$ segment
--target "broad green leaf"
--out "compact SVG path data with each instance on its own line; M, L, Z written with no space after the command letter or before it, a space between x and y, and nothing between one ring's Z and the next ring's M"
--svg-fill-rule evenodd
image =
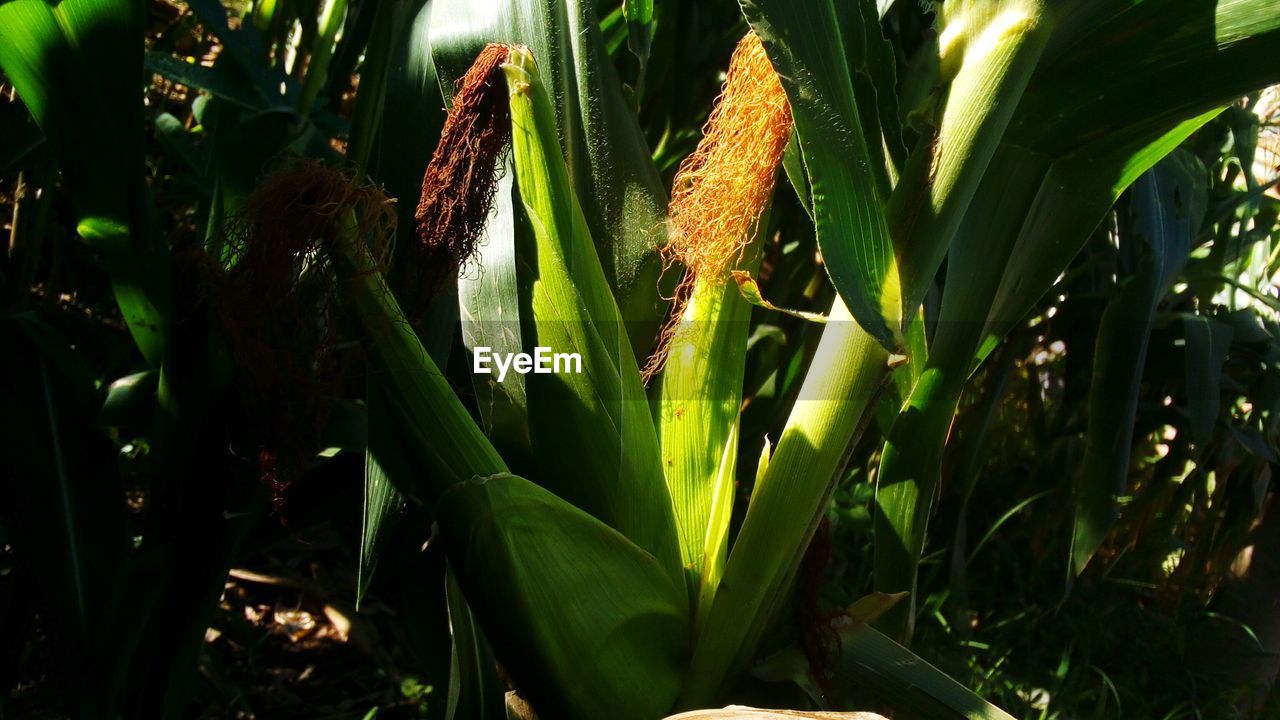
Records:
M894 709L897 715L920 720L1012 720L1012 716L985 700L907 649L869 626L855 623L838 629L842 649L833 684L867 693Z
M1134 141L1140 136L1151 137L1174 125L1228 103L1246 93L1280 80L1280 68L1272 61L1280 44L1280 15L1273 0L1227 0L1210 4L1173 0L1094 2L1096 12L1081 12L1085 26L1063 34L1070 40L1056 43L1036 72L1009 130L1009 139L1058 156L1069 153L1081 144L1104 139Z
M977 358L985 357L1009 331L1051 287L1120 195L1134 180L1175 148L1192 133L1219 113L1217 109L1169 127L1165 132L1134 142L1116 144L1106 141L1090 145L1053 162L1040 186L1011 252L988 316Z
M1011 256L989 318L979 357L985 356L1052 284L1112 204L1129 184L1240 94L1280 79L1280 70L1264 59L1280 48L1280 15L1268 0L1238 0L1195 8L1179 0L1158 0L1154 2L1095 3L1067 18L1032 80L1007 133L1011 143L1026 144L1056 159Z
M639 63L640 68L635 95L639 96L643 93L644 77L650 54L654 21L653 0L624 0L622 8L627 22L628 38L628 47Z
M901 302L897 265L883 211L883 202L859 113L837 14L830 0L800 3L777 0L742 0L743 12L761 39L787 93L810 190L817 236L828 274L852 314L884 347L895 348L900 344Z
M165 53L148 51L145 56L145 69L179 84L214 95L252 111L277 111L289 109L278 96L272 97L264 96L260 89L232 63L219 63L209 67Z
M1098 332L1090 390L1085 451L1077 488L1075 523L1071 548L1072 574L1079 574L1102 544L1115 515L1115 495L1122 493L1127 481L1136 414L1152 324L1157 306L1188 257L1192 237L1198 232L1205 212L1207 173L1195 156L1172 154L1135 182L1130 203L1131 220L1120 224L1121 251L1144 242L1139 266L1125 279L1103 313Z
M797 198L808 216L813 220L812 190L809 184L809 176L805 166L797 134L793 130L781 163L786 175L796 194Z
M149 418L154 407L159 377L157 370L147 370L117 379L110 384L98 418L105 426L120 426L135 423L142 425L138 418Z
M241 23L237 29L231 29L226 7L218 0L188 0L187 5L199 19L205 29L219 39L226 54L244 76L250 78L265 98L279 94L283 83L290 91L296 88L293 79L285 74L282 63L270 67L267 62L268 55L264 39L255 25L251 23Z
M551 0L438 0L431 6L430 43L443 85L462 75L486 43L497 42L526 45L538 61L553 104L563 155L586 221L638 358L647 357L666 306L658 291L660 263L655 250L665 243L666 195L634 112L626 102L600 36L593 3L579 0L564 3Z
M398 391L395 382L382 373L380 362L376 358L370 364L371 370L367 384L367 412L365 418L368 438L365 461L363 521L356 602L358 606L368 588L380 558L385 552L408 507L425 505L431 499L418 480L421 469L414 464L413 435L406 433L390 399ZM452 344L455 321L442 311L444 304L438 304L429 312L418 333L424 350L433 361L447 361ZM441 326L447 326L447 330L441 333Z
M359 167L367 170L373 149L383 118L397 40L408 22L410 6L407 0L382 0L375 5L367 45L367 52L360 66L358 92L352 114L348 157ZM361 12L366 15L370 12L366 7ZM344 33L343 43L348 42Z
M889 610L907 596L907 592L891 593L885 593L875 592L860 598L848 607L846 611L851 619L859 623L869 624Z
M385 398L389 400L414 457L428 472L419 474L413 487L401 489L417 493L422 501L431 506L440 494L457 483L506 471L504 461L473 420L407 320L359 235L354 214L349 214L343 221L341 245L331 249L342 276L350 281L347 285L353 307L367 337L374 341L373 361L377 364Z
M683 588L672 582L666 568L620 534L537 485L514 475L500 475L461 483L442 495L436 510L441 536L464 594L485 629L497 657L541 716L591 720L604 717L647 719L661 716L670 709L678 690L689 637L688 603Z
M347 0L323 0L318 5L317 31L312 39L312 46L297 104L298 114L302 117L306 117L312 109L325 83L335 45L335 37L343 25L346 15L348 4Z
M906 159L906 150L902 135L902 124L898 108L894 51L882 34L874 0L857 0L851 3L839 3L835 5L843 30L853 87L868 152L873 162L881 196L887 198Z

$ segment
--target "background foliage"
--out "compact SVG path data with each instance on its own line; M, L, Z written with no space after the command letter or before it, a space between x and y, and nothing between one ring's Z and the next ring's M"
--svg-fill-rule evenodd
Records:
M408 470L385 448L407 445L372 372L325 386L326 411L305 417L308 452L295 475L267 473L258 449L279 428L262 409L276 399L210 337L209 297L193 247L219 260L235 256L225 230L281 153L321 159L365 173L398 202L391 282L404 264L419 184L444 118L445 96L487 38L527 42L543 67L572 184L634 346L652 339L670 282L647 251L679 162L693 150L748 18L762 33L786 19L773 3L500 3L503 12L470 14L464 1L277 0L260 3L9 0L0 4L0 201L8 249L0 263L4 410L0 423L0 717L502 717L501 690L482 632L458 589L481 581L449 571L423 499L389 490ZM949 222L957 239L905 270L906 294L923 297L923 316L903 341L973 334L981 361L952 380L959 410L945 409L916 593L913 651L1016 717L1263 718L1280 711L1273 687L1280 664L1280 511L1270 479L1280 459L1280 234L1280 97L1263 52L1275 29L1217 26L1223 51L1196 65L1191 54L1128 57L1107 42L1121 27L1104 23L1084 42L1059 27L997 147L978 148L998 170L979 180L953 170L987 220L1009 205L1018 223L1042 183L1100 177L1099 194L1044 211L1049 224L1106 213L1083 247L1056 247L1065 268L1039 298L1032 250L944 207L911 238L922 247ZM787 647L817 617L885 588L876 558L876 485L891 453L928 465L928 452L894 446L916 434L895 417L926 369L915 363L893 376L844 467L773 648ZM774 306L826 313L838 287L869 332L893 336L871 269L831 240L813 184L847 171L834 151L823 166L794 147L767 218L759 283ZM912 177L907 152L928 136L938 94L936 8L895 2L847 62L853 96L816 95L885 133L872 162ZM472 382L467 349L494 328L466 322L505 290L495 243L416 327L424 346L515 473L545 462L508 422L522 395ZM758 306L750 316L731 535L741 527L765 438L778 439L823 328ZM1124 133L1171 128L1156 166L1135 179L1063 139L1085 137L1085 149L1131 148ZM793 707L809 700L783 656L748 678L740 696ZM1142 38L1170 36L1205 4L1149 0L1124 19ZM1009 256L991 314L942 297ZM1185 106L1165 87L1171 74L1211 76L1225 106ZM834 706L883 703L874 675L829 695ZM1091 81L1122 66L1127 74L1112 96L1093 98ZM799 70L821 61L798 42L786 61ZM513 213L509 176L494 217ZM857 185L887 194L888 172ZM870 3L835 4L844 13L870 14ZM546 27L542 45L519 35Z

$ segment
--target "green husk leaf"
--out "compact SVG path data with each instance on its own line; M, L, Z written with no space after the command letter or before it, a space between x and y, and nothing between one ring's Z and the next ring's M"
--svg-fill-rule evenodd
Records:
M443 82L460 77L486 43L500 42L527 46L540 63L543 79L554 102L555 123L570 177L607 280L626 324L626 331L638 358L647 358L666 308L658 287L661 264L656 250L665 243L666 194L634 112L624 96L601 38L593 3L577 0L564 3L547 0L440 0L431 7L430 45Z
M791 414L765 470L753 492L747 513L729 556L719 590L695 640L694 652L681 694L681 707L699 707L712 702L722 682L731 674L747 669L764 631L793 582L798 564L825 510L847 448L860 431L889 372L888 354L878 340L863 330L838 298L834 303L820 343Z
M495 353L517 353L525 350L521 329L521 294L517 266L517 244L528 242L530 231L514 187L515 170L511 160L506 158L497 185L494 206L473 267L458 278L458 296L463 344L474 353L477 347L488 347ZM507 459L518 466L533 464L526 392L524 375L509 372L501 383L491 374L476 374L471 377L477 403L486 433Z
M1002 138L1052 30L1054 18L1046 3L1036 0L1002 0L998 2L951 2L941 12L940 49L941 73L946 92L936 133L919 144L907 163L902 179L891 194L886 214L901 264L903 311L910 318L924 298Z
M572 190L556 137L552 106L531 53L513 47L503 68L509 88L516 187L533 236L526 255L532 281L527 288L527 345L580 355L581 372L533 373L525 377L533 449L553 490L623 533L670 569L673 581L679 577L678 546L671 503L663 478L656 433L639 371L581 211Z

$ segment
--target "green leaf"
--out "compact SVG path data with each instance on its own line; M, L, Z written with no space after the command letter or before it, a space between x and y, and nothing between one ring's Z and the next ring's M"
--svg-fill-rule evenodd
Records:
M645 719L662 716L671 707L678 689L689 636L689 614L685 592L653 557L602 523L527 480L511 475L499 475L460 484L443 495L436 509L441 535L461 588L484 627L497 656L541 716L590 719L608 717Z
M54 150L84 238L102 257L111 279L118 304L141 352L154 366L162 354L171 297L167 249L154 222L143 174L141 71L143 42L143 5L127 0L66 0L55 5L42 0L14 0L0 4L0 69L11 81Z
M897 593L874 593L862 597L849 606L847 612L850 618L859 623L869 624L882 615L902 600L908 596L906 591Z
M477 347L487 347L494 353L517 353L525 350L521 329L521 297L517 266L517 244L529 242L530 230L514 186L515 170L509 157L504 159L495 195L494 206L474 263L458 278L458 295L463 343L473 354ZM472 374L472 383L485 431L507 460L519 467L533 464L524 374L509 372L501 382L491 374Z
M492 649L463 595L453 571L446 567L446 592L451 640L450 677L445 720L506 720L504 697L506 688L497 674Z
M886 348L896 348L900 343L901 301L897 266L889 233L882 210L883 204L860 116L836 11L829 0L799 3L782 0L742 0L741 5L749 23L760 36L790 100L797 135L810 190L817 236L828 274L853 316Z
M580 372L531 373L525 379L534 454L542 466L542 475L553 491L617 529L671 570L673 581L679 582L679 551L671 502L663 477L656 432L637 366L582 214L572 190L556 138L553 109L530 51L513 48L503 69L509 91L516 186L532 232L530 247L523 249L522 262L530 268L527 301L526 345L549 348L552 353L577 353Z
M1223 365L1231 348L1234 330L1232 325L1201 315L1186 314L1182 316L1186 346L1186 384L1192 443L1202 445L1208 442L1217 424L1221 402L1221 392Z
M268 57L263 38L253 23L242 22L238 28L233 30L230 26L227 10L219 0L188 0L187 4L198 18L205 29L220 41L229 60L233 62L244 76L250 78L265 98L278 93L282 83L295 86L292 79L284 73L283 63L270 67L267 62Z
M353 213L343 218L338 247L331 248L341 276L349 281L346 285L354 309L368 338L374 341L373 360L376 364L386 399L394 409L401 433L416 462L429 472L414 474L412 486L400 489L407 494L414 493L429 506L447 489L470 478L506 472L505 462L475 423L409 323L360 236Z
M1217 109L1167 128L1165 132L1138 141L1114 143L1105 140L1085 147L1053 162L1038 190L1010 254L989 312L978 357L984 358L1055 282L1122 192L1139 176L1163 158L1196 130L1221 112Z
M289 106L283 103L278 95L273 98L264 96L260 89L241 73L237 72L238 68L230 63L217 63L211 68L165 53L148 51L145 56L145 67L147 71L157 74L176 83L222 98L247 109L259 112L289 110Z
M383 119L397 39L408 20L409 3L404 0L381 0L372 11L366 54L359 68L359 86L352 114L348 156L359 168L366 169ZM361 17L370 13L370 9L361 9ZM349 41L344 33L343 43L350 49ZM334 75L345 81L347 76Z
M780 308L764 298L756 281L750 274L744 271L733 271L732 275L741 296L750 305L785 314L819 324L825 324L827 319L824 314Z
M6 410L0 414L0 517L18 560L33 579L56 668L67 686L81 689L68 699L78 716L109 718L115 699L110 692L111 671L120 660L120 650L109 642L123 588L116 574L126 569L128 552L123 483L116 471L115 449L94 421L101 399L82 360L52 329L29 314L0 319L0 333L6 350L0 354L0 373Z
M409 506L421 507L433 500L418 479L422 469L415 464L414 436L408 432L391 399L399 392L394 379L383 373L380 360L372 360L367 387L366 436L363 518L360 561L357 585L357 607L367 591L380 558L386 551ZM442 322L440 308L437 304L418 331L431 348L419 345L432 361L447 360L452 343L452 332L438 332L439 326L446 324L450 331L455 327L453 321Z
M634 112L623 96L611 62L602 44L593 3L582 0L437 0L431 9L430 44L443 83L460 77L486 43L499 42L526 45L537 59L554 106L556 123L571 181L632 343L638 358L646 358L666 309L658 288L661 263L655 251L665 243L666 194Z
M944 448L982 330L982 324L999 281L1003 259L1010 251L1045 168L1042 158L1003 144L997 151L955 236L936 330L924 362L917 365L913 359L906 370L895 373L895 378L916 374L897 418L888 431L877 479L875 529L875 588L883 592L915 592L917 565L925 543L928 516L940 472ZM894 638L909 638L915 605L914 595L888 614L880 626Z
M907 649L869 626L854 623L839 629L841 655L832 685L865 692L895 710L897 715L920 720L1012 720L1012 716L985 700Z
M424 172L440 134L444 118L444 109L428 36L428 21L435 7L424 0L398 0L395 11L398 19L394 29L385 93L384 108L375 137L371 141L369 171L397 201L399 247L397 257L404 257L412 244L404 239L417 237L414 216Z
M756 665L752 674L761 679L774 682L791 681L804 690L821 707L882 707L893 711L895 717L906 717L915 720L1012 720L1011 716L985 700L896 642L862 622L841 617L835 624L842 652L831 673L821 688L813 681L808 661L798 648L788 648L773 655ZM893 602L893 596L868 596L877 606ZM834 717L840 714L823 713L820 717ZM762 720L774 716L761 714ZM855 714L851 720L862 716Z
M1123 283L1102 314L1095 351L1089 402L1085 452L1076 493L1076 514L1071 550L1071 573L1079 575L1101 545L1115 517L1114 497L1126 487L1136 415L1151 328L1157 304L1188 257L1191 238L1198 232L1206 207L1207 172L1194 156L1173 154L1136 181L1131 200L1132 220L1120 225L1121 251L1139 241L1145 244L1138 269Z
M144 418L149 418L154 407L159 379L159 373L155 370L147 370L117 379L110 384L98 418L105 426L119 426L132 424L141 425Z
M650 54L654 21L653 0L624 0L623 9L628 31L628 48L637 59L640 67L639 78L636 84L636 96L643 94L644 76Z
M1083 142L1090 143L1103 139L1132 142L1142 136L1149 137L1183 121L1229 103L1244 94L1280 80L1280 69L1271 61L1280 45L1280 17L1273 0L1238 0L1203 4L1174 0L1093 2L1092 12L1079 12L1080 24L1056 39L1034 76L1009 131L1009 139L1058 156L1069 153Z
M390 404L381 394L381 386L372 379L369 385L367 421L368 425L368 448L365 454L362 527L356 595L356 608L358 609L370 585L379 557L404 509L404 499L397 487L413 487L408 475L414 469L408 464L397 434L394 416ZM400 476L399 484L393 480L393 476Z
M1053 27L1053 13L1042 0L1000 0L996 2L950 2L940 12L939 59L945 95L936 131L918 143L889 199L885 212L901 264L903 311L913 314L933 285L935 275L1006 131Z
M719 589L695 639L694 650L680 700L681 707L704 707L715 699L722 683L732 674L748 669L759 642L792 585L801 557L826 509L848 447L860 433L889 372L887 351L854 320L839 298L833 304L819 344L792 411L762 477L756 483L748 509L729 556Z
M902 121L899 114L894 49L884 38L874 0L857 0L851 3L840 3L835 6L843 26L852 82L867 149L875 165L875 174L880 181L879 190L882 197L887 197L906 159L907 152L902 135Z

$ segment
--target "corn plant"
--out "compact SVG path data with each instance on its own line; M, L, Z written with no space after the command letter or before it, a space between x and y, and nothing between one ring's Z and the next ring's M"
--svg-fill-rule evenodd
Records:
M0 66L30 113L76 216L76 231L100 260L137 351L134 372L100 393L65 342L17 302L5 319L7 387L22 417L4 425L6 506L4 531L21 554L44 559L42 581L69 676L93 679L74 710L83 717L180 717L202 636L227 571L254 523L271 515L271 494L305 472L341 396L367 428L359 598L369 588L398 523L418 523L444 551L453 643L449 717L654 718L751 699L827 710L855 704L915 717L1010 717L911 652L918 574L950 429L967 386L1068 267L1123 194L1130 205L1122 240L1137 269L1101 319L1084 458L1074 477L1070 575L1084 571L1112 529L1130 458L1139 382L1157 306L1179 277L1203 222L1204 167L1178 148L1243 94L1279 80L1280 14L1270 0L1236 0L1208 6L1183 0L951 0L919 9L868 0L740 0L731 61L702 131L651 151L637 109L679 70L655 73L669 5L630 1L602 20L593 2L486 0L320 2L311 14L274 2L253 3L234 24L213 0L187 3L224 49L208 67L144 48L140 6L123 0L11 0L0 4ZM157 115L152 124L206 185L192 240L166 245L143 161L142 69L204 93L198 133ZM875 464L874 592L834 613L811 612L831 500L847 466ZM124 481L95 479L93 458L104 458L98 424L149 437L143 528L102 497ZM790 361L766 363L767 377L786 376L776 425L746 428L758 362L751 334L761 318L786 317L801 338ZM450 375L453 335L463 356L550 348L579 358L582 372ZM358 64L360 81L347 121L338 113L345 82ZM813 254L778 252L790 236L813 237ZM850 460L870 426L875 451ZM807 290L783 300L788 272ZM1210 324L1196 346L1217 352ZM624 87L615 62L637 68ZM113 582L107 568L147 582Z

